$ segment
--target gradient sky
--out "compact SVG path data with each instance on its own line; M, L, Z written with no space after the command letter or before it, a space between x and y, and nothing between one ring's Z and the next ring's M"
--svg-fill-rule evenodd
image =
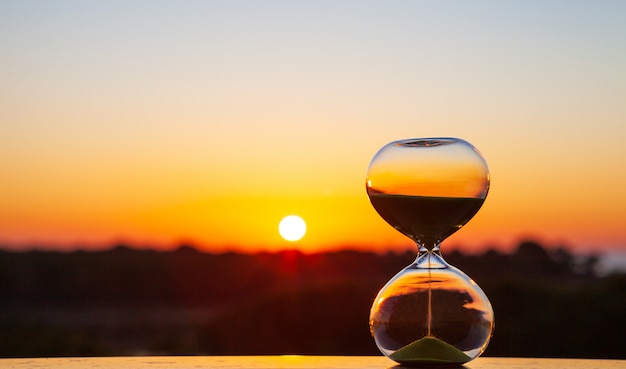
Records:
M407 247L411 242L382 221L369 204L364 185L367 164L378 149L391 140L414 137L451 136L469 140L483 153L491 169L492 188L482 209L469 224L443 244L477 251L496 244L505 249L526 237L579 250L626 251L626 1L5 1L0 1L0 243L19 249L34 244L60 247L104 247L119 241L156 247L173 247L182 241L216 249L254 250L293 247L308 251L358 245L381 251ZM294 244L280 239L277 228L281 217L296 213L308 221L308 235Z

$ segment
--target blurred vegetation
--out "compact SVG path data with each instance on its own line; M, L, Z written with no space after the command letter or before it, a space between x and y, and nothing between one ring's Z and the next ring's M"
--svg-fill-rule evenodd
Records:
M368 330L369 308L377 292L387 281L415 258L414 252L381 254L352 251L311 254L289 251L248 255L232 253L214 254L199 252L187 245L170 252L138 250L120 244L111 250L98 252L0 252L0 357L143 355L311 354L334 355L379 355ZM522 242L514 253L506 254L491 250L481 255L466 255L458 251L443 255L446 260L469 275L481 286L492 302L496 318L495 332L485 356L626 358L624 334L626 330L626 273L599 276L595 273L597 257L577 258L564 249L549 250L533 242Z

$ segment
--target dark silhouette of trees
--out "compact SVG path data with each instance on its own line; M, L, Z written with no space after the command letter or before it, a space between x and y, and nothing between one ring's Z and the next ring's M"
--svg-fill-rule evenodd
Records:
M110 250L97 252L0 252L0 357L155 354L379 354L368 331L369 308L378 290L395 274L414 260L414 252L381 254L353 251L306 254L293 250L251 255L232 253L213 254L201 252L187 244L168 252L134 249L126 245L117 245ZM446 261L462 270L476 281L491 299L496 318L495 334L485 355L494 356L537 356L626 358L622 345L626 322L622 312L626 310L626 275L616 274L600 277L595 275L596 257L580 258L563 248L549 249L531 241L525 241L511 254L491 250L479 255L467 255L457 250L444 255Z

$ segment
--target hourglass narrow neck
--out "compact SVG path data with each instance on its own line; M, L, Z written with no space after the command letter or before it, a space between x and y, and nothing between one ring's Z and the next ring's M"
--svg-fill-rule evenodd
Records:
M421 244L418 244L418 254L414 264L415 268L426 268L435 269L447 268L448 265L443 258L440 253L440 246L438 243L433 246L429 248Z
M431 252L439 253L440 246L440 242L429 243L421 242L417 242L418 252L420 254Z

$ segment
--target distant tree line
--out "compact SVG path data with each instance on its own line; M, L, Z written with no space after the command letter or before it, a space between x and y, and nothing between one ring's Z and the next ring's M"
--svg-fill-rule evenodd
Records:
M185 244L174 251L137 250L125 245L118 245L110 250L95 252L78 251L69 253L40 251L18 252L0 251L0 357L58 356L95 356L149 354L301 354L366 355L379 354L368 331L369 309L376 293L391 277L414 260L415 252L380 254L347 250L306 255L294 250L259 254L203 253ZM492 302L496 318L495 333L485 356L578 357L626 358L623 334L626 330L626 275L618 273L600 277L595 274L597 257L580 258L563 249L552 250L530 241L521 243L513 254L491 250L479 255L468 255L456 250L443 256L447 262L464 271L481 286Z

